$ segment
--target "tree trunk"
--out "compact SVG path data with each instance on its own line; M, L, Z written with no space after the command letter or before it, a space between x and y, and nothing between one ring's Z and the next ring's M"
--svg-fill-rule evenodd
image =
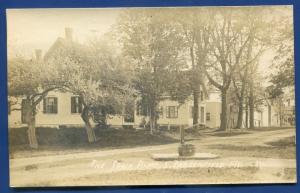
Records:
M150 108L149 111L149 120L150 134L153 135L153 129L154 131L153 125L153 121L152 108Z
M151 136L154 132L155 129L156 131L157 125L157 106L158 105L154 104L150 107L150 115L149 120L150 118L149 122L150 126L150 130Z
M223 89L222 91L221 89L222 101L221 117L221 124L220 129L224 131L227 129L227 90Z
M270 127L272 124L272 116L271 118L272 114L271 113L272 109L270 104L268 104L268 126Z
M251 72L250 79L248 79L249 83L249 102L249 108L250 118L249 116L250 122L250 129L254 129L255 125L254 124L254 109L255 111L254 104L254 69L255 69L252 62L252 65L250 69ZM252 51L253 43L255 35L253 31L252 33L250 33L248 49L247 57L247 61L248 63L251 57L252 53ZM248 65L251 65L250 62ZM247 65L247 70L248 70L248 66Z
M26 121L28 128L27 132L29 144L30 147L36 149L38 148L38 143L36 135L36 129L35 112L35 108L29 99L28 98L25 105L26 111Z
M200 74L198 74L195 66L194 47L194 43L193 41L190 47L190 54L192 65L193 73L192 71L192 76L193 94L193 109L192 113L193 117L193 122L194 128L198 128L199 110L199 96L200 90L199 92L200 86L198 83L198 77L196 77Z
M243 79L241 75L240 76L242 80L242 85L241 89L240 94L237 94L238 102L239 103L238 106L238 117L236 127L237 129L241 129L242 128L243 118L244 105L244 101L246 85L246 77L244 76L248 76L248 65L245 71ZM236 91L237 92L239 92L237 88Z
M83 111L82 112L81 116L85 124L86 131L87 133L88 140L91 144L92 143L96 141L96 136L93 128L90 122L90 120L89 111L87 107L84 107Z
M243 97L239 100L238 115L237 123L236 127L237 129L241 129L242 128L243 114L243 104L244 102Z
M245 109L246 107L245 118L245 126L247 130L249 127L249 103L247 99L246 101L246 105Z
M249 100L249 112L250 116L249 117L250 121L249 119L250 123L249 123L250 125L250 129L254 129L255 125L254 124L254 100L253 87L253 83L250 83L250 87ZM252 81L251 79L250 81Z
M280 98L279 105L279 119L280 127L284 126L283 125L282 121L283 117L282 113L283 115L282 110L282 101Z
M192 113L193 117L193 124L195 129L198 129L199 112L199 89L197 89L195 88L193 92L193 109Z
M239 102L238 111L238 116L236 128L239 129L243 128L242 127L243 117L244 105L245 86L246 87L245 83L246 85L245 81L241 84L243 84L242 87L240 97L238 97L239 101L237 102Z

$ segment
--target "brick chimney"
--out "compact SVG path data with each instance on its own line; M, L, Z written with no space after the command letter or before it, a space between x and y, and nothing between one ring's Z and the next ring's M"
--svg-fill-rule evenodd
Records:
M35 56L37 61L43 60L42 59L42 50L40 49L36 49L35 52Z
M67 28L69 27L65 28L65 39L69 41L73 41L73 29L71 28Z

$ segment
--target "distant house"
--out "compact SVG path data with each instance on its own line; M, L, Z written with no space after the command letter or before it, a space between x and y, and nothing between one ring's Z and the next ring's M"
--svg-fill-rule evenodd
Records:
M206 101L206 126L212 128L216 128L220 126L221 118L221 99L220 92L218 91L210 91L209 94L209 96Z
M280 100L270 100L269 103L271 105L268 107L272 109L272 116L271 120L273 124L276 124L276 126L294 126L295 124L295 96L294 87L288 87L284 89L284 93L280 98Z
M282 117L281 126L291 126L295 124L295 103L294 98L293 92L287 92L283 100L284 101L281 107L276 103L266 99L262 105L259 108L255 109L254 116L254 127L276 127L280 126L280 113ZM221 92L214 90L209 91L209 96L206 101L206 127L217 128L220 126L221 108ZM238 109L236 105L229 102L227 112L228 118L227 122L229 128L234 128L237 123ZM247 125L249 126L249 117L248 120L248 125L246 122L247 118L246 119L247 110L244 108L242 126L244 129Z

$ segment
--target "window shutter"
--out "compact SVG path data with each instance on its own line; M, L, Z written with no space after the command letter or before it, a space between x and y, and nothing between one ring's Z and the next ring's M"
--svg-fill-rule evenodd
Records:
M58 107L57 98L55 96L54 101L54 112L52 113L58 113Z
M43 101L43 113L47 113L46 107L47 103L46 100L47 102L47 98L44 98Z
M175 118L178 118L178 108L179 107L175 106Z
M78 97L78 101L79 109L78 107L79 111L78 113L82 113L83 104L82 103L82 98L80 97Z
M75 101L75 97L71 97L71 113L75 113L75 107L76 109L75 105L76 105Z
M26 99L22 99L21 108L21 121L22 123L26 123L26 118L25 120L26 112L26 106L25 102L26 104Z

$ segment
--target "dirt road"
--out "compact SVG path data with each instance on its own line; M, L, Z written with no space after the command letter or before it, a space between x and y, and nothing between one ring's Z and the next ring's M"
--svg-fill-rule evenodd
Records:
M106 185L151 184L196 184L227 183L246 183L295 182L296 164L295 155L290 157L283 156L289 151L291 155L295 154L295 147L283 148L270 147L269 142L276 141L290 137L295 136L295 128L280 130L254 132L241 135L223 137L211 135L207 135L198 140L189 142L195 145L198 152L208 152L220 155L219 159L206 160L172 161L162 162L151 160L151 154L156 153L176 152L179 144L172 144L122 149L92 151L80 153L71 153L64 155L58 155L40 156L10 159L10 182L12 186L51 186L86 185Z

